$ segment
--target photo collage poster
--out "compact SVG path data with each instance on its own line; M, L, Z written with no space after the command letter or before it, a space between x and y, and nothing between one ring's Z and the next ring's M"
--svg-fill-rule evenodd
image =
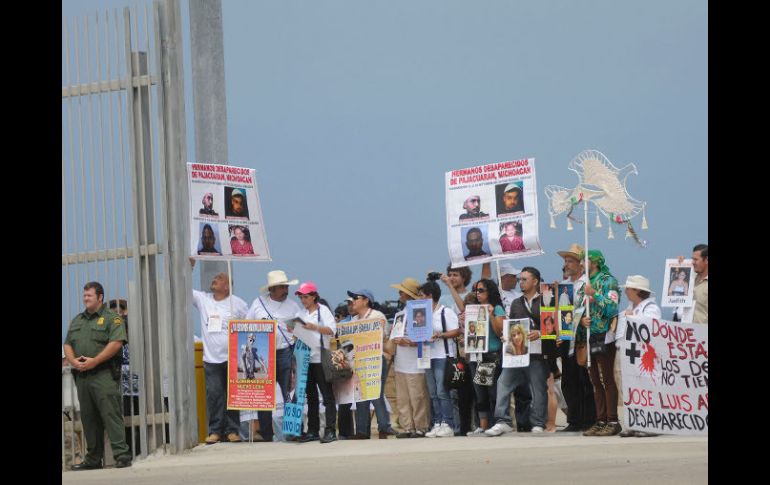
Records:
M507 259L529 257L544 254L539 241L538 229L537 190L534 158L529 158L481 165L447 172L445 176L448 247L452 267L459 267Z
M561 340L572 340L574 337L575 324L574 317L574 284L570 283L562 283L558 285L558 297L557 301L559 310L558 314L559 324L559 331L558 338Z
M205 260L270 261L271 259L266 237L254 169L227 165L203 163L187 163L190 216L190 248L192 257Z
M465 332L464 336L465 350L466 354L480 354L488 351L489 339L489 327L490 317L487 305L465 305Z
M665 265L661 299L661 307L693 307L694 289L695 274L691 259L686 259L679 263L678 259L666 259Z

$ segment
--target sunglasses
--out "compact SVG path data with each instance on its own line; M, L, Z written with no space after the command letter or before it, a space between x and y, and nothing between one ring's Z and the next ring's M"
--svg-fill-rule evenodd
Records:
M477 288L473 290L476 293L486 293L487 291L486 289L482 288Z

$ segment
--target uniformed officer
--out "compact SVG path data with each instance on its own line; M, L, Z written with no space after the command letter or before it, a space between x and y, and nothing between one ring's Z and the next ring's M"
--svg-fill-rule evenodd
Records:
M131 452L126 443L121 409L120 374L120 351L127 338L125 326L122 318L104 305L104 290L99 282L89 282L84 287L83 299L85 311L77 315L71 322L64 345L65 358L73 368L84 430L87 442L87 455L82 463L73 466L71 470L101 469L104 449L104 430L108 434L117 468L131 466Z

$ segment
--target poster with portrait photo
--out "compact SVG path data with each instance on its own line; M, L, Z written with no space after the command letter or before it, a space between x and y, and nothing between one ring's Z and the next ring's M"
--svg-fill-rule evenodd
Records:
M251 410L275 410L276 397L275 368L275 342L276 322L271 320L230 320L228 324L228 363L227 405L228 409Z
M413 342L424 342L429 340L433 336L432 304L432 300L428 299L423 299L419 300L408 300L405 308L406 318L406 336Z
M191 245L191 256L197 259L271 261L264 226L254 169L228 165L201 163L187 163L187 169L189 194ZM201 237L201 221L210 224L212 228L216 225L215 234L217 251L206 250L199 253L202 248Z
M557 311L555 310L543 310L541 306L540 318L541 326L541 340L556 340L558 332Z
M559 314L560 318L559 325L559 332L558 336L559 340L572 340L574 336L575 325L576 323L574 319L574 313L572 309L562 309L560 306Z
M694 272L691 259L686 259L679 263L678 259L666 259L661 299L661 307L676 307L681 306L688 307L693 306L694 286L695 272Z
M486 305L465 305L465 330L464 334L465 340L465 353L472 354L482 353L488 351L489 329L489 313Z
M558 305L560 309L570 309L574 308L574 284L570 283L560 283L558 286Z
M541 308L551 309L555 309L557 299L556 285L549 283L540 283L540 292Z
M394 315L393 322L390 334L390 339L405 337L406 311L400 311Z
M505 319L503 325L503 337L502 341L503 351L502 368L529 367L529 358L530 348L528 339L530 319Z
M539 239L536 180L534 159L522 159L487 164L446 172L445 176L446 190L446 218L449 253L452 267L460 267L500 260L530 257L543 254ZM481 232L482 247L477 249L478 241L470 241L474 249L468 247L469 226L475 228L471 234L475 240ZM506 226L500 223L514 219L517 224L508 228L510 235L506 233Z

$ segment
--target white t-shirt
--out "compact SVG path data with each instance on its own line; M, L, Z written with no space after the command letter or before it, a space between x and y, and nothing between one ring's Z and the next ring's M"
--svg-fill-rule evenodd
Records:
M452 309L455 313L459 313L459 308L458 308L450 289L445 289L446 293L442 294L439 300L439 304L443 305L450 309ZM467 290L461 293L457 293L462 301L471 290ZM442 353L443 356L443 350Z
M286 340L291 340L292 336L292 332L288 329L285 322L298 316L301 310L298 304L287 297L284 301L278 302L271 299L267 293L254 300L246 315L246 319L253 320L277 320L278 330L276 337L276 349L284 349L290 347L290 342Z
M247 304L239 297L232 295L220 301L215 300L212 293L203 292L198 290L193 290L194 305L199 311L201 319L201 331L203 343L203 361L207 363L216 364L227 362L228 340L227 322L230 320L245 319L247 311ZM231 299L232 301L232 314L231 311Z
M625 311L633 310L633 316L644 316L654 318L661 318L662 314L660 307L655 303L655 298L652 296L644 300L642 300L634 309L631 301L626 309L626 310L618 313L618 322L614 339L616 341L623 339L625 333L627 318ZM605 338L608 343L612 341L609 336L610 332L608 330L608 337Z
M318 309L310 313L304 308L300 311L299 318L306 322L319 324L320 326L331 328L332 332L336 334L336 322L334 317L330 310L324 305L319 305ZM321 335L318 331L305 329L298 323L293 334L311 348L310 363L321 363L320 347L321 343L320 339ZM324 334L324 345L328 350L330 347L330 341L332 337ZM320 324L319 323L319 312L320 314Z
M514 288L511 290L503 290L501 287L500 293L505 311L506 319L510 313L510 308L513 300L522 296L522 292L516 288Z
M433 333L449 332L459 328L458 318L456 314L453 310L442 305L438 305L436 309L433 313ZM431 344L431 359L437 359L456 356L456 347L454 339L449 338L445 339L439 338ZM441 317L442 309L444 309L444 315L446 323L446 330L442 330L442 319ZM446 340L449 353L445 353L444 340Z

